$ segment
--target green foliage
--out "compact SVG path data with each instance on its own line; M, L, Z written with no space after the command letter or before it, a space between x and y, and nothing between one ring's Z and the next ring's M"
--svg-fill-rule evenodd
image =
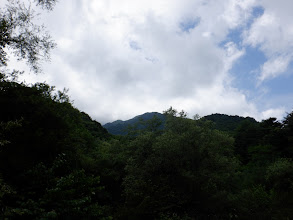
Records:
M232 116L221 114L213 114L203 117L203 119L208 120L214 122L213 127L218 130L224 131L230 134L230 135L234 135L236 130L239 126L239 125L245 121L256 124L257 123L254 118L246 117L246 118L238 116Z
M9 208L5 206L5 200L12 195L14 195L16 193L12 188L11 186L4 182L4 181L0 175L0 206L1 208L0 213L0 217L4 215L2 214Z
M3 123L5 122L0 122L0 152L2 149L2 147L10 143L10 141L5 138L7 137L5 137L7 133L13 129L21 126L21 120L17 120L15 121L10 121Z
M282 158L280 158L272 164L267 168L266 179L274 189L283 191L287 191L289 190L293 191L293 164L292 159Z
M50 175L46 177L40 171L44 169L44 165L41 165L33 170L34 174L38 174L35 178L39 179L46 178L48 182L47 183L41 194L40 193L39 189L31 188L30 191L25 194L22 193L22 196L14 196L16 203L9 206L6 203L6 208L3 214L6 217L15 218L19 217L23 218L38 219L43 219L50 218L54 219L59 218L65 219L80 218L84 219L89 218L98 218L111 219L107 214L110 208L104 205L100 205L98 201L103 189L100 185L99 177L95 177L91 175L86 174L84 170L76 170L65 176L52 178L52 168L46 173ZM38 181L41 185L34 185L32 186L42 188L43 181ZM38 182L32 182L32 184L36 184ZM31 173L29 177L33 177ZM36 194L38 192L39 196Z
M33 22L34 17L35 19L36 14L31 7L29 7L19 1L12 0L8 2L4 8L1 8L0 15L0 66L6 66L8 59L7 53L5 49L10 49L19 60L25 60L34 72L38 72L41 70L40 65L40 61L43 59L48 60L51 49L55 48L55 43L51 39L50 35L45 30L44 26L35 24ZM51 0L46 3L43 1L38 1L38 3L46 6L52 5L51 3L56 2Z
M127 215L136 218L142 219L151 218L169 213L177 213L179 216L186 212L189 216L194 217L208 214L218 216L223 215L222 210L216 204L220 202L227 202L227 193L225 189L228 187L234 187L233 179L236 174L235 170L239 164L233 156L233 141L227 135L209 128L209 123L200 122L188 119L183 111L180 113L173 109L169 109L165 114L167 115L166 128L164 132L158 136L151 132L147 132L139 136L131 142L130 146L133 150L131 158L128 161L126 168L126 176L123 183L126 202Z
M0 203L1 207L0 218L19 219L174 219L292 219L293 198L293 170L290 139L292 135L290 122L292 114L288 115L282 123L273 118L257 123L244 120L236 130L233 138L229 133L216 130L213 123L197 116L193 119L189 119L184 111L179 112L171 107L164 113L165 127L162 131L160 118L156 116L147 120L138 120L137 128L132 135L124 136L109 135L105 129L88 115L74 108L66 94L66 90L58 92L55 88L44 83L39 83L30 86L13 81L13 77L3 73L0 83L0 101L2 113L0 117L0 141L1 145L0 156Z
M103 190L103 187L99 186L100 181L98 177L90 176L86 174L84 170L76 170L69 174L69 175L58 178L54 186L46 190L46 192L41 201L41 203L53 210L59 218L65 219L69 219L73 217L85 218L96 217L100 217L104 215L107 208L99 205L98 200L97 202L99 193Z
M21 126L14 127L13 129L3 131L3 134L10 143L4 148L0 157L1 170L5 176L10 172L14 172L16 176L25 169L41 161L51 161L56 155L62 151L61 145L70 131L70 127L68 122L64 120L61 112L65 110L68 103L59 103L46 96L52 91L49 91L49 87L43 88L35 87L29 88L24 85L12 82L1 82L0 101L3 114L0 115L0 121L5 124L6 124L12 121L17 121L21 120Z
M162 130L163 130L165 121L165 116L162 114L156 112L152 112L150 113L146 113L142 115L137 116L131 119L126 121L118 120L111 123L108 123L103 126L107 129L109 133L116 135L124 135L135 136L139 134L137 133L143 132L147 130L155 130L158 132Z
M272 191L267 191L263 185L256 185L251 187L242 189L242 190L235 195L231 195L230 197L233 202L233 205L235 208L231 214L233 215L235 219L271 219L272 215L273 205L272 206L274 196L274 192Z
M103 200L104 189L99 183L99 175L86 172L82 168L87 166L85 160L91 159L91 152L99 146L99 140L109 137L106 131L98 122L92 120L84 114L73 108L65 92L55 92L53 87L43 83L28 86L7 80L4 76L0 83L0 102L3 114L0 115L1 127L0 137L3 144L0 154L0 170L6 183L1 180L1 203L4 207L0 216L10 218L28 218L33 219L62 218L69 219L77 217L84 218L89 217L106 218L109 214L110 207L99 202ZM15 190L4 190L10 188Z
M261 133L259 128L259 124L252 123L249 121L243 121L237 129L236 131L235 138L235 153L239 155L241 160L243 163L247 163L249 160L248 148L251 146L259 144L259 140L261 140Z
M285 146L284 148L283 146L283 150L284 152L283 157L293 157L293 110L292 112L288 114L285 118L283 122L283 127L285 135L287 138L287 142Z
M267 185L275 191L275 194L273 202L274 207L273 214L275 217L275 219L293 219L293 213L292 209L293 203L293 164L292 159L284 158L280 158L270 165L267 169L266 175Z

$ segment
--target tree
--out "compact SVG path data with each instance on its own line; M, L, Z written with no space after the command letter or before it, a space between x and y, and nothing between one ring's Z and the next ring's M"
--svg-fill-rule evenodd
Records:
M41 6L43 9L52 10L55 5L57 1L58 0L35 0L33 1L37 3L36 4Z
M8 0L6 6L0 9L0 67L7 66L7 61L9 60L7 50L11 52L20 60L25 60L26 62L33 72L37 73L41 71L40 62L43 60L50 60L50 51L56 46L43 25L36 25L33 21L36 16L36 12L32 8L30 3L29 6L22 2L14 0ZM51 10L56 2L56 0L37 0L35 3L45 9Z
M209 121L186 119L187 114L183 111L179 113L175 110L170 108L165 113L167 117L166 126L162 133L158 135L151 131L142 133L129 143L132 152L125 168L126 174L123 184L125 199L125 212L129 218L138 219L151 219L163 215L177 215L181 217L187 215L192 218L210 217L219 218L227 218L227 211L223 209L228 207L227 203L229 203L227 194L235 188L234 182L235 170L239 163L233 155L233 139L224 133L216 130L211 130Z
M107 133L98 122L93 121L90 117L80 112L72 106L64 92L54 93L54 87L42 83L38 83L29 87L22 83L0 80L0 104L1 108L0 123L0 219L17 219L21 218L36 219L45 219L60 218L64 219L85 218L97 218L108 215L108 208L103 203L105 191L100 188L99 181L99 175L100 171L95 169L99 164L94 159L94 153L98 151L100 143L99 139L107 138Z
M248 120L244 120L239 126L236 130L235 135L235 152L239 157L241 161L245 164L246 164L250 161L248 149L249 147L259 145L260 139L261 141L262 135L261 130L259 124L254 123Z
M293 158L293 111L290 113L284 118L283 123L283 129L285 134L287 138L287 145L285 149L284 148L284 152L283 156L286 157L288 157Z
M266 176L267 184L275 194L273 203L274 205L274 212L273 214L275 218L273 219L292 219L293 217L292 204L293 206L293 164L292 159L284 158L280 158L270 165L267 169Z
M5 123L4 122L0 122L0 153L2 150L3 146L4 146L10 143L10 141L6 139L5 134L6 134L12 130L13 129L17 127L20 127L21 125L21 120L17 120L13 121L9 121Z

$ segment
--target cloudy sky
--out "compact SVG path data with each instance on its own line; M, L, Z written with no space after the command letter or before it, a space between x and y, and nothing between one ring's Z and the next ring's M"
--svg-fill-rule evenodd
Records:
M42 21L58 45L51 55L51 62L43 64L44 74L24 74L26 82L44 81L60 89L64 87L69 88L69 95L77 108L88 113L92 118L104 123L120 119L125 120L142 113L154 111L161 112L172 106L176 109L187 111L190 117L196 114L202 116L213 113L220 113L253 117L259 120L271 117L282 119L286 112L291 112L293 107L293 0L138 0L68 0L59 2L51 13L41 12Z

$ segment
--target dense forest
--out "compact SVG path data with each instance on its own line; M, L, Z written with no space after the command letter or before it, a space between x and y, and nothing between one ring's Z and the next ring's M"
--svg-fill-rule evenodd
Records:
M146 125L145 121L146 122L155 117L157 118L160 125L158 125L159 129L164 129L166 119L165 115L157 112L152 112L150 113L145 113L141 115L136 116L133 118L125 121L119 120L118 120L104 124L103 127L106 128L109 133L116 135L126 135L133 130L141 130L145 129Z
M159 129L164 129L166 122L166 115L156 112L149 112L141 115L136 116L133 118L125 121L119 120L112 122L104 124L103 127L106 128L109 133L116 135L126 135L134 129L137 130L145 129L147 125L147 121L156 117L161 125L158 125ZM222 114L212 114L202 117L205 119L214 122L212 127L218 130L224 131L232 135L233 135L237 127L244 121L249 121L253 123L258 123L255 119L249 117L233 116Z
M98 122L85 113L75 108L67 95L66 91L56 91L54 87L45 83L27 84L17 80L18 71L9 72L2 67L0 74L0 219L160 219L164 220L199 219L293 219L293 111L281 121L271 118L258 122L251 118L229 117L217 114L207 118L195 117L191 120L184 111L179 112L171 107L164 112L164 123L157 115L147 120L139 120L135 126L130 126L126 136L111 134ZM0 54L0 63L4 68L8 59L5 48L12 49L20 59L26 60L33 71L39 71L39 53L47 54L54 44L47 35L41 35L41 30L31 24L29 13L17 4L9 6L7 11L1 11ZM40 1L35 1L46 10L54 6L55 1Z
M233 136L228 132L215 129L215 123L204 118L188 119L184 112L178 112L171 108L165 111L166 120L164 129L159 128L161 124L158 117L143 121L144 129L134 129L125 136L110 135L99 123L93 120L86 114L73 107L68 98L63 92L54 92L54 88L41 82L30 86L13 81L1 74L0 88L1 118L0 184L1 192L0 196L1 218L13 219L17 218L40 219L70 219L74 218L85 219L93 218L100 219L253 219L291 219L293 215L292 209L293 201L293 113L288 114L284 120L280 122L273 118L258 122L251 120L243 120L235 130Z

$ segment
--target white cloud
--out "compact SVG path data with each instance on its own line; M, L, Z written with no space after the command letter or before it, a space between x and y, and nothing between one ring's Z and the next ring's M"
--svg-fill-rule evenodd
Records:
M261 73L259 79L262 81L266 79L273 78L274 78L283 73L286 71L291 60L291 57L287 56L288 57L278 56L275 58L271 58L263 64L261 71Z
M226 71L229 71L232 67L235 61L245 54L245 50L243 49L239 49L235 43L233 42L227 42L224 47L226 51L227 62L226 63Z
M293 6L293 2L290 0L272 1L274 0L263 0L259 2L264 9L263 15L256 19L247 32L244 36L245 43L254 47L258 47L266 56L268 60L267 62L263 64L259 77L260 81L268 79L274 78L286 72L290 63L292 62L293 56L293 26L292 22L293 17L292 10Z
M285 108L281 107L282 108L270 109L266 110L261 113L261 118L267 119L271 117L274 117L278 119L278 120L282 120L284 118Z
M45 15L45 22L53 37L58 42L58 47L52 54L52 62L45 65L46 76L29 77L32 81L37 80L42 82L44 77L47 82L60 88L65 87L69 88L71 97L78 108L89 113L92 117L103 123L118 119L126 119L147 111L162 111L172 106L178 109L184 109L192 115L197 113L204 115L217 112L261 118L261 112L253 103L249 102L243 93L230 85L231 78L229 71L233 65L245 52L245 48L241 48L231 41L223 47L218 45L226 40L227 35L232 29L242 27L252 18L252 8L257 5L256 0L180 0L143 0L139 1L131 0L115 0L83 1L73 0L58 2L53 12ZM255 46L261 46L266 54L274 53L269 44L272 40L261 33L268 30L267 24L263 24L265 19L260 17L252 26L246 36L246 43ZM280 64L279 72L282 71L282 60L263 66L264 77L276 75L271 70L270 65L277 69L276 64ZM180 29L180 23L189 19L199 19L197 25L185 32ZM283 70L287 64L283 62Z

